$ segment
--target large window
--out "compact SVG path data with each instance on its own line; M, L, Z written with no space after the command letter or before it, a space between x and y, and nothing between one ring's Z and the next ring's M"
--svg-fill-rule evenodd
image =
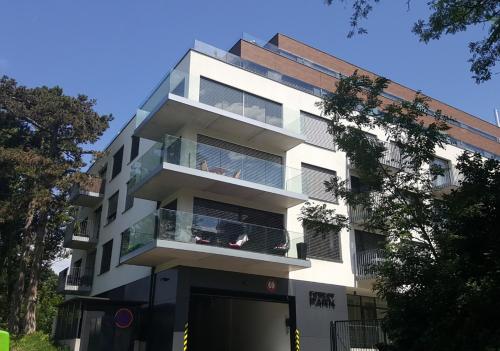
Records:
M243 250L280 255L285 255L289 248L288 233L283 229L284 223L284 215L225 203L218 202L210 200L194 198L194 208L193 227L197 242L200 241L207 245L221 245L225 247L237 247Z
M282 157L221 140L202 135L198 135L197 160L198 167L205 170L257 183L279 188L283 188L284 174L284 169L282 165Z
M387 309L387 305L384 301L374 297L347 294L348 316L349 320L374 320L383 318Z
M212 80L202 77L200 83L200 102L231 112L279 127L283 127L282 110L282 105L272 101L243 91Z
M342 259L340 241L340 237L339 233L329 232L331 233L318 233L311 229L304 227L304 239L307 244L308 250L308 256L312 258L323 260L332 261L341 261Z
M107 217L108 223L112 222L116 217L118 202L119 193L117 190L108 200L108 212Z
M125 206L124 211L126 211L132 207L134 203L134 198L133 196L129 194L129 187L128 183L130 182L127 182L127 192L125 202Z
M123 146L114 154L113 159L112 179L118 175L121 171L123 158Z
M112 256L113 240L112 238L111 240L105 243L102 247L102 253L100 270L100 274L102 274L110 270L111 260Z
M302 127L301 129L307 143L324 148L331 150L335 150L335 146L332 135L328 133L328 121L324 118L320 117L301 111L301 121Z
M337 199L332 192L327 192L325 186L325 181L329 181L332 177L336 175L335 171L330 170L307 164L302 163L302 180L303 190L310 198L322 201L328 202L337 203Z
M282 214L271 212L245 207L199 198L195 198L193 212L199 215L214 217L228 220L241 222L275 228L284 228L284 215Z
M374 250L383 249L385 244L386 237L384 235L376 234L358 230L355 230L355 234L356 252L361 252L369 250Z
M130 162L136 158L139 152L140 138L136 136L132 136L131 139L131 145L130 158Z

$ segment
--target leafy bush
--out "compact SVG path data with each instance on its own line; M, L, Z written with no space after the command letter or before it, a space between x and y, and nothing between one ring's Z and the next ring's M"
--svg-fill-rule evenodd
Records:
M63 351L68 350L67 348L55 346L50 339L48 335L41 332L37 332L32 334L26 335L18 339L12 340L11 351Z

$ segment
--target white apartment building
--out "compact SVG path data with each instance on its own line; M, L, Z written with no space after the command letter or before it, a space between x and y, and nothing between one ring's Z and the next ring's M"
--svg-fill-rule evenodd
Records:
M74 187L70 201L79 207L75 221L67 230L65 246L72 249L71 266L60 274L60 291L68 297L60 307L54 331L56 339L76 350L340 350L370 348L384 337L378 321L384 312L385 304L374 296L368 265L381 258L378 252L384 236L362 231L363 210L349 208L324 190L323 182L335 174L356 183L355 174L343 152L337 151L326 129L327 122L316 104L326 89L331 89L341 74L349 74L357 67L278 33L267 43L245 36L228 52L198 41L159 84L106 149L107 155L93 164L88 171L95 178L91 184ZM435 156L450 171L435 182L443 192L456 185L457 177L453 164L465 147L489 157L500 155L498 127L454 109L458 122L450 131L450 144ZM351 218L352 228L337 235L314 235L303 228L297 216L306 201L324 204ZM412 90L395 84L389 87L385 99L407 98ZM434 100L436 108L453 108Z

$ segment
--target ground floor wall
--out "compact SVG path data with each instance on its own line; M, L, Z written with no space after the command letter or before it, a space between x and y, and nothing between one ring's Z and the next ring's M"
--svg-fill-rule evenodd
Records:
M231 345L238 345L239 351L250 350L257 347L262 351L296 350L299 344L302 351L332 350L332 326L334 322L348 319L346 287L297 280L187 267L178 267L154 273L150 276L99 295L99 306L89 302L82 304L80 329L76 337L80 339L80 350L149 350L198 350L215 338L230 338L232 343L224 344L224 350L231 350ZM131 315L120 316L124 308ZM208 316L209 310L216 311L216 316ZM203 315L195 316L195 310ZM96 343L98 334L101 341Z

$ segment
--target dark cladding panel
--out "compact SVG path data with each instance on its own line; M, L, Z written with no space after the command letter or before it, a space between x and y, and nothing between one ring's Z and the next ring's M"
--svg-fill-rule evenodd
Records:
M335 321L348 319L346 292L345 287L304 281L290 280L291 293L295 296L296 306L296 319L297 327L300 332L300 342L301 350L331 350L330 323Z

